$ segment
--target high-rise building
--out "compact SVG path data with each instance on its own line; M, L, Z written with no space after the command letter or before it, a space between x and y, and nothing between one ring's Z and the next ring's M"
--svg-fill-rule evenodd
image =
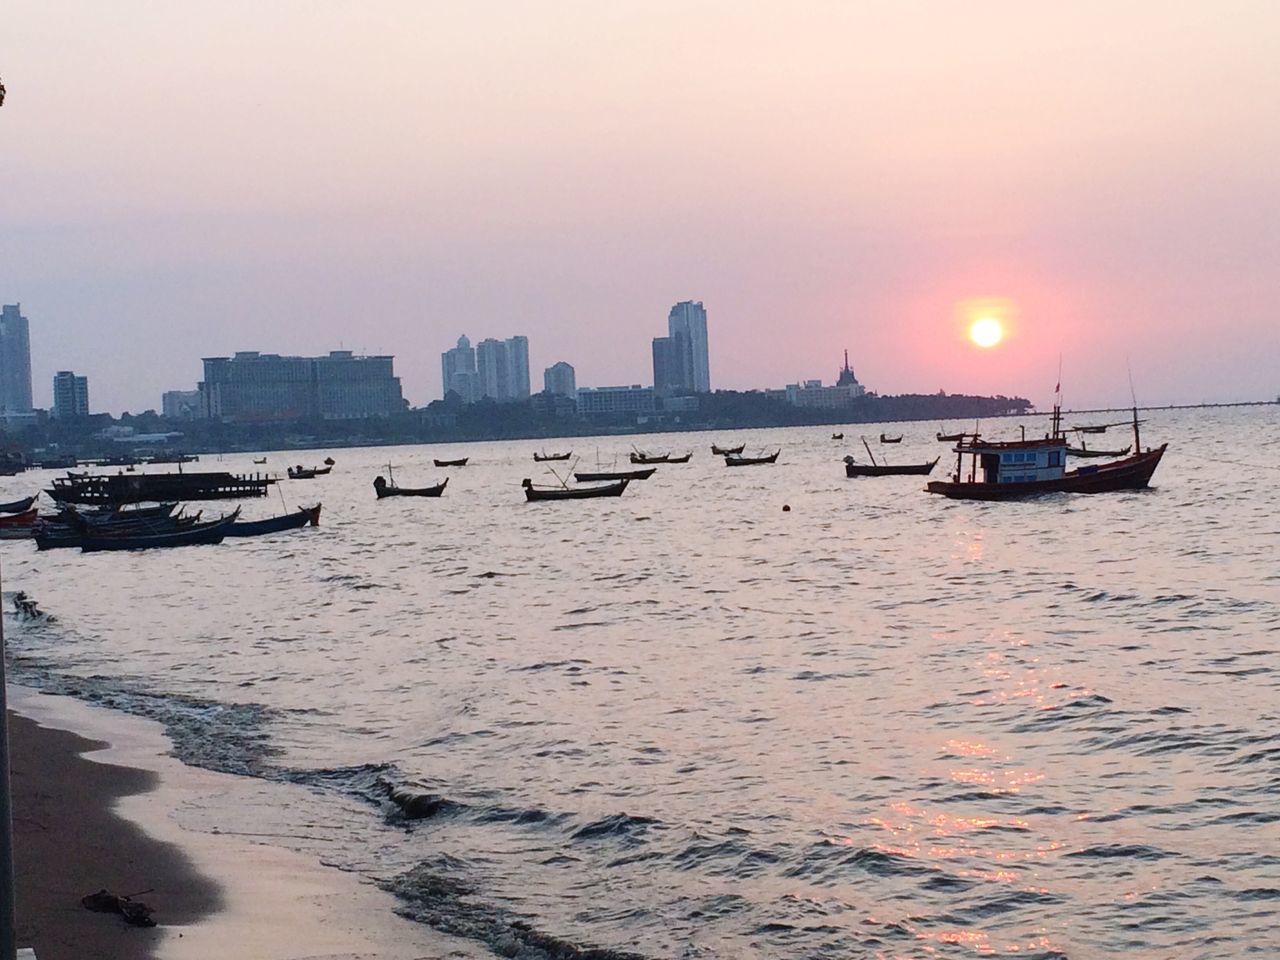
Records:
M326 419L353 419L394 414L405 408L399 379L394 374L392 356L357 357L350 351L333 351L325 357L292 357L246 351L230 357L204 358L204 381L199 384L203 414L215 418L240 421L263 421L318 417Z
M506 340L508 372L508 391L507 399L521 400L528 399L531 393L528 340L526 336L518 335Z
M652 339L652 350L654 386L657 395L664 396L692 389L688 369L688 360L685 335L678 333L671 336Z
M162 397L162 412L164 417L171 419L194 419L201 416L201 395L199 390L183 391L176 390L163 392Z
M0 307L0 412L13 413L25 413L32 411L32 387L29 332L28 320L21 313L20 303Z
M498 400L510 399L510 365L506 343L489 337L476 346L476 362L481 396Z
M574 367L561 360L544 370L544 386L545 392L552 394L571 397L576 397L576 375Z
M679 335L685 339L681 348L684 358L684 388L699 393L710 393L709 360L706 312L701 302L683 301L673 306L668 316L668 337L674 339Z
M78 376L71 371L58 371L53 378L53 400L52 415L58 419L71 419L89 416L88 382L87 377Z
M459 337L456 346L442 354L442 393L446 398L450 392L455 392L464 403L472 403L480 397L475 351L465 335Z

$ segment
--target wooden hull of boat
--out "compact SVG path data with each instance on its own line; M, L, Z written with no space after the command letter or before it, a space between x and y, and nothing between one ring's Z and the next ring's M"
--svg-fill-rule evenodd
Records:
M950 498L991 501L1022 499L1043 494L1064 492L1089 494L1142 489L1146 488L1166 449L1167 445L1108 464L1081 467L1053 480L998 484L978 482L933 481L927 484L926 491Z
M447 460L433 459L434 465L439 468L450 467L462 467L467 465L469 458L462 458L455 460Z
M725 456L725 465L728 467L771 464L775 463L780 453L776 453L767 457L752 457L730 456Z
M394 497L431 497L436 498L441 497L448 483L447 479L439 485L425 488L405 488L390 486L375 486L375 491L378 499L382 499Z
M257 521L239 521L231 525L226 532L226 537L248 537L264 535L296 529L309 525L318 526L321 507L318 503L315 507L300 509L293 513Z
M524 486L527 501L543 501L566 500L621 496L630 481L626 478L615 482L593 487L561 488L536 488L528 485Z
M898 444L902 442L902 435L895 438L888 437L884 435L880 435L880 443L885 444Z
M80 546L83 552L121 551L197 545L216 544L222 542L228 531L238 517L239 509L229 516L213 522L161 533L132 535L122 534L108 536L86 535L82 537Z
M1132 448L1131 446L1118 450L1091 450L1084 448L1075 448L1068 445L1067 450L1068 455L1081 458L1124 457L1128 455Z
M545 455L535 454L533 458L535 462L551 462L566 461L571 458L572 452L562 454Z
M657 455L651 456L632 453L629 457L631 463L637 465L665 464L671 462L669 455Z
M32 507L38 495L38 494L21 500L0 504L0 514L17 514L24 513Z
M614 482L622 480L644 480L650 478L656 471L656 467L626 471L586 472L575 472L574 477L579 482Z
M711 447L711 452L716 456L721 456L740 455L745 448L745 444L734 447L723 448L713 445Z
M929 475L941 458L935 458L934 460L924 464L900 465L874 465L845 462L846 477L873 477L907 475Z
M957 442L961 441L965 438L965 434L943 434L939 433L935 435L938 442Z
M312 479L319 476L329 475L333 467L326 467L324 468L305 468L301 470L297 470L290 468L287 472L288 478L293 480Z
M669 457L666 462L669 464L681 464L688 463L691 458L691 453L690 453L680 457Z
M37 509L31 508L22 512L0 517L0 529L11 527L28 527L36 520L37 514Z

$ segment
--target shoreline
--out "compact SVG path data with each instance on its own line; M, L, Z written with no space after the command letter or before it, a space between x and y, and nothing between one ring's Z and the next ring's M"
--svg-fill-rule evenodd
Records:
M324 957L328 960L415 960L492 957L480 944L453 937L397 915L395 897L359 876L324 864L320 859L219 825L218 810L244 810L306 794L305 789L187 766L169 754L170 742L158 723L71 698L9 684L19 946L34 946L40 960L209 960L231 956L278 960ZM147 929L126 926L119 916L89 912L78 900L102 888L136 897L154 908L157 927ZM198 830L183 824L194 817Z

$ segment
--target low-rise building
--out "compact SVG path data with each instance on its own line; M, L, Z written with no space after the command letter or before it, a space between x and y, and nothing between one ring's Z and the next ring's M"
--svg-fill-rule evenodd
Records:
M579 415L639 414L652 413L655 409L654 388L644 387L637 384L629 386L610 386L591 388L578 388L577 393L577 408Z
M163 392L162 397L162 413L164 417L171 419L194 419L201 416L201 395L199 390L174 390Z

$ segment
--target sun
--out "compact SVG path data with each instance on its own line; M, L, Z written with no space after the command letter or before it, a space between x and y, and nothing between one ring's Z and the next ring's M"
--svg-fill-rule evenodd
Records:
M990 316L978 317L970 326L968 333L972 342L981 348L992 348L1001 342L1004 337L1004 328L999 320Z

